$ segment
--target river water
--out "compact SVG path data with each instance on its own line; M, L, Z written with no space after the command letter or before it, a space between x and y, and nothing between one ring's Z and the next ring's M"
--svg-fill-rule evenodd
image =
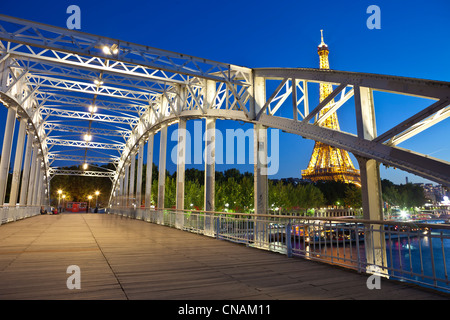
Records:
M390 239L386 238L386 254L387 266L390 277L396 279L409 280L427 285L440 287L446 290L450 291L449 277L450 259L450 230L433 230L426 235L414 236L413 235L400 237L396 234L392 234ZM292 242L294 255L325 261L331 263L364 270L365 260L365 252L364 241L340 243L334 242L308 244L298 238Z

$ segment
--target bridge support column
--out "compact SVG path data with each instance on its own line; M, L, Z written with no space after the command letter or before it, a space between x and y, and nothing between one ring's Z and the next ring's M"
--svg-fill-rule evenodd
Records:
M119 182L118 180L119 187L118 185L118 190L116 189L117 192L117 196L116 200L111 204L114 206L122 206L123 204L123 195L124 179L124 175L122 171L119 176Z
M136 204L135 191L135 176L136 158L136 154L133 152L131 152L130 158L131 164L130 162L130 167L129 196L129 203L131 206L135 206Z
M40 206L42 203L42 199L43 179L43 168L41 162L43 160L39 159L38 164L38 168L39 168L36 181L36 186L35 190L36 192L35 201L35 205ZM60 210L59 207L58 210Z
M47 182L47 178L43 166L43 170L40 172L42 173L41 176L42 185L40 195L40 202L39 200L40 205L44 205L46 202L46 198Z
M41 171L41 159L38 151L36 159L36 162L35 167L36 165L35 174L34 183L32 201L32 205L36 206L38 203L39 186L41 183L41 181L39 179ZM38 149L39 150L39 146Z
M204 158L205 164L204 181L204 211L215 211L215 139L216 119L207 117L205 123L205 154ZM203 90L204 102L205 111L211 109L215 106L216 82L211 80L206 80L206 84ZM206 213L205 218L204 233L208 235L214 235L214 223L213 219L214 215L211 213Z
M363 212L364 219L380 221L384 220L383 214L381 185L379 168L379 164L376 160L357 157L360 169ZM367 140L372 140L377 137L375 116L372 91L370 88L355 86L354 89L355 109L358 137ZM366 226L367 230L365 233L365 246L367 265L367 271L369 272L378 271L376 272L387 274L386 265L387 267L385 236L382 224L371 224Z
M363 218L368 220L383 221L382 197L379 167L379 163L372 159L358 158L358 161L360 169L362 189L363 214ZM383 270L387 265L386 248L383 224L371 224L366 225L365 240L365 247L367 264L368 271L374 271L373 265L379 268L382 268L378 272L387 273L387 270Z
M161 128L160 133L160 145L159 166L158 189L157 207L158 209L158 217L157 219L159 224L163 224L164 212L165 189L166 171L166 167L167 133L167 125L163 124Z
M128 207L128 195L129 177L129 163L126 163L125 166L124 170L125 170L124 177L124 181L123 198L123 205L124 207Z
M215 119L207 118L206 121L205 144L205 180L204 203L204 211L214 211L215 207L215 203L214 199L215 193Z
M30 165L32 154L32 134L28 132L27 137L27 141L24 159L24 161L22 179L20 193L20 198L19 203L22 207L23 206L27 204L27 200L28 186L30 175Z
M254 127L254 211L256 215L254 227L254 240L257 245L263 246L268 242L267 225L265 222L260 221L266 218L258 218L257 215L263 215L268 213L268 159L267 136L267 128L259 124L255 124ZM262 77L254 77L253 82L253 105L252 109L256 116L265 104L266 98L265 79Z
M33 193L35 180L36 164L38 149L37 142L33 140L33 149L31 161L30 177L28 186L27 199L27 205L29 206L33 205Z
M267 128L258 124L254 126L254 174L255 200L254 198L255 212L257 214L268 214L268 161L267 138Z
M8 175L10 163L10 159L11 153L14 130L16 118L16 110L10 107L8 108L7 119L4 134L3 144L1 157L0 164L0 205L3 205L5 203L6 189L8 179Z
M18 136L17 138L15 158L13 172L11 187L10 195L9 206L15 206L17 202L18 198L19 191L21 170L25 139L27 123L26 119L22 119L18 122L20 123Z
M184 210L185 183L185 173L186 151L186 135L187 137L186 128L186 119L180 119L178 125L178 131L177 154L177 168L176 201L176 210ZM180 211L177 211L176 216L176 228L182 229L184 224L184 212Z
M264 215L268 213L268 169L267 128L261 125L257 124L254 127L254 206L256 215ZM266 222L260 222L260 220L265 220L266 218L259 218L256 216L254 235L255 236L255 241L258 245L263 246L268 243L267 224Z
M153 152L154 144L153 146L154 138L154 134L150 132L147 142L147 151L146 172L146 176L145 197L145 205L146 209L151 207L152 187L152 179L153 157Z
M138 161L136 189L136 204L137 208L140 208L142 203L142 179L143 161L144 147L143 143L140 143L139 147L138 156Z

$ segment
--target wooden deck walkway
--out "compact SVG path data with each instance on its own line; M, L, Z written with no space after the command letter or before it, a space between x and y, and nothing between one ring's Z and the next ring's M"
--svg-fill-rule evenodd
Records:
M290 259L283 255L256 249L166 227L106 214L63 214L58 216L48 215L38 216L0 226L0 300L51 299L104 300L108 299L129 300L149 299L154 300L206 300L245 299L249 300L362 299L449 299L449 296L403 283L388 280L382 281L380 290L368 290L366 284L367 276L348 270L296 258ZM81 289L68 290L66 283L69 276L66 268L71 265L79 265L81 277Z

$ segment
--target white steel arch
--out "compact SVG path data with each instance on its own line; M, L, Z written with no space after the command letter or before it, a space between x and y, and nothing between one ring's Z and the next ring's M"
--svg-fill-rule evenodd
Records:
M211 129L215 127L214 119L229 119L252 123L258 133L254 143L258 152L267 156L266 127L276 128L350 151L355 155L363 168L373 168L372 163L382 163L399 168L445 185L450 186L450 164L445 160L432 158L413 151L402 149L398 144L445 119L450 115L450 82L445 82L383 75L301 68L263 68L253 69L167 51L6 16L0 14L1 100L7 106L22 110L34 129L41 146L46 176L53 170L50 165L49 147L63 146L80 147L89 150L93 148L111 149L110 158L118 170L114 173L111 197L126 205L129 197L128 180L136 174L133 159L138 154L141 160L144 142L153 148L153 136L159 129L165 134L168 125L196 118L208 118ZM374 114L376 109L373 99L373 91L425 97L432 101L428 107L383 133L378 135ZM318 117L320 111L332 98L336 101L329 112L334 112L349 102L353 97L357 133L331 130L320 126L328 114ZM267 176L263 175L264 161L255 165L255 211L264 213L267 209ZM317 105L311 105L308 87L318 83L331 83L336 87L329 97ZM107 138L116 134L125 138L124 144L109 144L96 141L83 141L82 134ZM55 138L55 132L80 134L78 140ZM376 167L366 171L366 186L376 180ZM116 54L106 54L103 48L114 44L119 48ZM375 210L368 197L365 202L367 210ZM84 161L95 161L92 155L85 155ZM31 101L32 108L23 106L26 100ZM16 95L20 85L25 94ZM75 156L65 155L70 159L81 160ZM143 174L138 162L138 176ZM272 89L268 82L277 82Z

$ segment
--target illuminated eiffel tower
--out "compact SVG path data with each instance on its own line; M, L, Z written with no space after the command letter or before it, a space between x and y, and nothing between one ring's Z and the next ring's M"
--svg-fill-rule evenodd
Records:
M359 170L355 169L347 151L327 145L321 142L315 142L314 149L308 166L306 170L302 170L302 178L310 180L314 182L319 181L340 181L361 186L360 179L360 174ZM320 59L320 69L329 69L329 62L328 57L329 51L328 46L324 43L322 29L321 32L321 42L318 47L318 52ZM332 129L339 130L339 123L335 111L320 125ZM333 90L332 85L320 83L320 102L324 100ZM334 103L334 98L320 111L319 116L321 116L327 112Z

